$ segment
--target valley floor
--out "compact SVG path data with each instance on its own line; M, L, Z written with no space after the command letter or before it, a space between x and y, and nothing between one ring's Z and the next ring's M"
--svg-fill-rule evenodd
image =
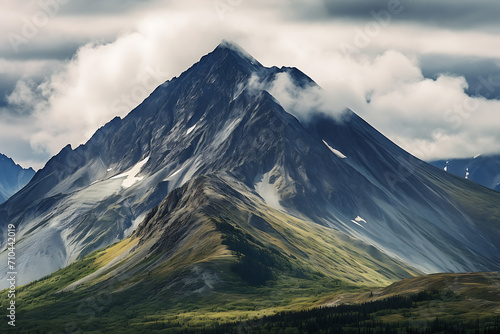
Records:
M353 287L335 280L325 280L323 284L301 279L279 279L264 286L254 287L233 284L225 285L221 291L214 290L183 295L162 293L155 296L142 294L152 286L137 286L124 293L95 290L91 293L71 292L55 293L54 289L76 277L66 274L81 275L91 269L88 263L82 262L62 270L61 275L53 275L49 282L42 280L21 288L18 301L19 305L16 333L229 333L480 333L500 333L500 273L441 274L427 275L398 282L384 288ZM1 308L6 309L5 299L1 299Z

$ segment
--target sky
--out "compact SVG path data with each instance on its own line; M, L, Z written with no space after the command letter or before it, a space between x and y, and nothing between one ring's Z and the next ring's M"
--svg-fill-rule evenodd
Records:
M411 153L424 160L470 157L480 154L500 153L500 2L493 0L466 1L462 0L273 0L186 0L182 1L154 0L2 0L0 14L0 151L25 167L42 168L47 160L69 143L74 148L86 142L97 129L116 116L124 116L162 83L180 74L225 39L238 44L266 66L295 66L319 83L327 97L324 101L333 111L349 107L389 138Z

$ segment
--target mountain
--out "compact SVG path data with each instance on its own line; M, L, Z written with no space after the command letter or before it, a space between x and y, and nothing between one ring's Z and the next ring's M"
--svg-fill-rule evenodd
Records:
M399 148L350 110L337 120L313 111L311 120L300 121L285 110L279 102L280 96L272 96L266 89L279 76L287 75L297 91L317 86L312 80L296 68L265 67L234 44L223 43L181 75L161 85L141 104L122 119L117 117L96 132L86 144L73 149L67 146L38 171L29 184L0 207L0 227L3 237L8 222L17 225L17 258L20 284L24 284L56 271L96 251L144 230L150 210L198 176L223 175L228 188L246 187L244 191L260 197L269 207L308 223L310 229L322 227L371 246L397 261L399 269L414 272L454 272L498 270L500 261L499 194L435 169ZM151 235L166 234L166 240L174 240L180 236L156 223ZM218 247L204 249L206 257L216 256ZM402 275L390 274L385 279L393 280ZM261 83L261 89L252 84L256 79ZM5 250L0 256L0 261L7 259ZM294 244L294 235L289 235L290 243ZM385 263L380 270L389 270ZM250 239L247 234L237 238ZM6 283L2 272L0 282ZM348 279L344 272L339 278ZM6 239L0 245L5 249Z
M34 176L35 172L32 168L25 169L19 165L15 163L12 159L0 153L0 203L4 202L11 196L26 185L30 180Z
M429 162L434 166L444 170L456 176L465 178L489 188L500 192L500 155L496 155L486 156L480 155L472 158L441 160Z

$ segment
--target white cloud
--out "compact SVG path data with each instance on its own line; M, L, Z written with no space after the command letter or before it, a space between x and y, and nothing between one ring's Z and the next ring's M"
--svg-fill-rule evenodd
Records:
M275 79L271 82L265 83L256 75L252 76L247 84L249 89L258 92L262 90L268 91L280 104L284 109L302 121L307 122L313 114L321 113L329 115L340 121L347 108L343 101L347 101L351 92L347 90L334 92L333 91L327 92L320 87L315 85L311 85L304 87L297 86L292 77L288 72L277 73Z
M22 109L33 106L36 102L38 98L36 92L37 88L33 81L17 81L15 89L7 98L7 102L13 106L16 106Z
M468 157L481 153L500 153L500 113L500 101L468 96L464 91L468 86L464 78L442 75L435 79L424 78L417 64L401 54L387 52L368 63L351 63L350 71L352 78L327 84L328 90L335 90L341 85L345 88L357 93L357 99L347 104L376 128L405 149L422 159L429 160L441 158Z

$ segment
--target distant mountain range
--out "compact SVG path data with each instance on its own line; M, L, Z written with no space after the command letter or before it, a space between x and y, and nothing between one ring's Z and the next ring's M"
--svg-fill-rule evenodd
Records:
M434 166L459 177L465 178L497 191L500 191L500 155L491 155L487 156L480 155L472 158L440 160L429 162Z
M35 175L35 171L31 168L25 169L19 165L15 163L12 159L0 153L0 203L4 202L11 196L25 186L31 179Z

